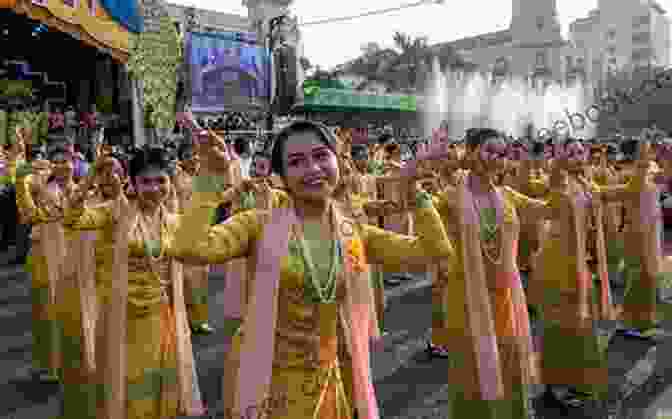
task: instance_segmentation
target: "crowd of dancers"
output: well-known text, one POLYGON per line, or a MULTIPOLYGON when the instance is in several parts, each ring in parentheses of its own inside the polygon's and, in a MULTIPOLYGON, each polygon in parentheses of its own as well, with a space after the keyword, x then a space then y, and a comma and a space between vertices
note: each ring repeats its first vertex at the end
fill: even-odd
POLYGON ((455 142, 438 129, 428 143, 417 146, 412 160, 403 161, 400 146, 390 134, 371 144, 354 144, 347 129, 333 130, 313 121, 295 121, 276 135, 265 150, 253 153, 249 170, 245 169, 249 148, 233 147, 213 131, 201 128, 189 114, 180 114, 180 125, 192 140, 181 144, 122 149, 110 138, 98 146, 88 171, 75 170, 77 155, 61 130, 55 127, 41 144, 29 129, 17 128, 15 141, 4 148, 1 159, 5 183, 14 187, 20 223, 31 226, 31 250, 24 266, 31 275, 34 373, 39 380, 61 382, 63 419, 168 419, 205 414, 192 347, 192 333, 212 333, 208 317, 208 272, 217 265, 225 274, 225 328, 232 345, 226 354, 222 396, 227 417, 262 418, 379 419, 369 360, 384 337, 385 298, 382 273, 428 272, 432 280, 432 332, 428 354, 450 360, 446 374, 452 419, 465 417, 521 419, 533 417, 530 384, 546 384, 545 398, 568 410, 579 407, 590 400, 605 400, 608 378, 605 352, 614 331, 649 340, 659 337, 658 288, 669 286, 662 249, 660 194, 669 178, 672 146, 655 135, 594 141, 573 138, 513 139, 493 129, 474 128, 455 142), (615 303, 609 283, 623 277, 628 285, 623 305, 615 303), (543 341, 533 341, 529 319, 543 319, 543 341), (613 320, 610 334, 599 333, 597 320, 613 320))

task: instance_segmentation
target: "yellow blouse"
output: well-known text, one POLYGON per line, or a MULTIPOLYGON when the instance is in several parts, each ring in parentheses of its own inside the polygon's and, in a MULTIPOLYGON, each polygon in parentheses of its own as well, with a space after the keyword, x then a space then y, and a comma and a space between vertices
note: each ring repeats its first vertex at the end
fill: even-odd
MULTIPOLYGON (((147 252, 148 248, 143 236, 139 222, 139 218, 136 214, 130 215, 138 218, 132 223, 129 235, 129 257, 128 294, 129 316, 139 317, 159 310, 160 304, 169 301, 170 295, 168 268, 169 254, 174 243, 174 236, 178 223, 179 216, 163 211, 162 215, 161 248, 162 256, 155 260, 150 258, 147 252)), ((110 267, 112 254, 111 250, 114 225, 112 211, 113 201, 94 206, 89 206, 76 210, 70 210, 66 213, 65 224, 73 230, 97 230, 106 242, 105 248, 109 250, 103 253, 106 260, 104 264, 110 267)), ((112 271, 108 271, 104 282, 111 284, 114 278, 109 277, 112 271)), ((99 291, 105 293, 109 291, 109 286, 99 291)))
MULTIPOLYGON (((298 366, 313 362, 326 367, 336 359, 337 349, 337 304, 316 304, 305 301, 303 291, 306 277, 300 265, 289 255, 281 259, 279 302, 276 335, 275 365, 282 367, 298 366)), ((256 266, 258 259, 263 259, 264 255, 257 255, 255 244, 261 239, 263 232, 261 212, 256 210, 241 212, 222 224, 211 226, 206 222, 208 215, 218 204, 217 194, 197 193, 194 198, 192 210, 184 215, 176 237, 175 246, 171 248, 172 255, 192 264, 220 264, 236 258, 247 257, 251 266, 256 266)), ((433 207, 416 209, 417 226, 416 237, 405 236, 383 230, 367 224, 355 224, 353 233, 361 239, 368 263, 384 265, 386 270, 394 271, 413 259, 417 262, 434 258, 454 259, 454 250, 447 238, 438 214, 433 207)), ((285 207, 289 205, 289 198, 277 191, 274 195, 274 207, 285 207)), ((337 303, 343 300, 344 284, 337 284, 337 303)), ((256 280, 251 269, 246 278, 248 282, 256 280)), ((249 291, 246 300, 242 302, 244 312, 250 297, 249 291)), ((243 287, 251 291, 254 287, 249 283, 243 287)))

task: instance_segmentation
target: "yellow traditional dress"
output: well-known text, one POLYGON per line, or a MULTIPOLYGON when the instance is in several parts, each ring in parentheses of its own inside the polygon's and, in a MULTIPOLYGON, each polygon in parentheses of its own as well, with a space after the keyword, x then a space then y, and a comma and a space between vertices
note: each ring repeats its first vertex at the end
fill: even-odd
POLYGON ((661 259, 662 255, 660 231, 662 227, 661 213, 658 204, 658 191, 655 182, 656 170, 652 167, 643 174, 638 167, 626 184, 614 185, 604 189, 604 199, 608 202, 621 202, 625 210, 622 246, 623 267, 627 286, 624 300, 622 317, 628 327, 643 330, 654 328, 657 322, 657 306, 656 291, 662 279, 661 259))
POLYGON ((577 390, 600 397, 605 394, 608 376, 605 366, 605 359, 593 321, 600 319, 600 314, 595 308, 602 299, 601 287, 605 284, 594 280, 588 265, 588 236, 594 204, 599 203, 599 188, 594 184, 585 184, 570 176, 564 190, 553 191, 546 196, 554 212, 544 236, 537 270, 539 274, 534 285, 541 298, 544 320, 544 327, 541 376, 545 384, 574 386, 577 390))
MULTIPOLYGON (((132 212, 128 240, 128 290, 127 321, 125 325, 126 339, 119 348, 108 347, 109 312, 110 296, 113 292, 115 279, 111 271, 100 270, 101 279, 106 285, 99 287, 101 311, 98 321, 98 338, 96 358, 98 374, 97 383, 104 388, 110 388, 103 375, 106 366, 101 363, 108 358, 108 352, 123 351, 125 355, 126 387, 125 395, 126 419, 171 419, 201 405, 200 395, 195 386, 195 368, 189 330, 182 292, 182 279, 179 264, 174 263, 168 255, 174 243, 174 234, 177 227, 177 216, 169 213, 162 207, 160 211, 161 230, 159 243, 148 239, 149 231, 137 209, 132 212)), ((69 210, 65 222, 72 230, 95 230, 103 237, 113 237, 115 225, 114 214, 115 201, 99 205, 69 210)), ((104 400, 110 396, 104 391, 98 401, 99 417, 103 417, 104 400)))
POLYGON ((499 248, 501 260, 493 261, 478 244, 485 220, 481 219, 480 225, 472 226, 480 220, 465 221, 461 205, 470 205, 459 197, 459 187, 446 189, 434 199, 444 225, 458 226, 453 235, 459 256, 456 264, 441 264, 438 274, 440 282, 444 288, 442 310, 436 317, 442 316, 442 328, 436 342, 446 346, 450 352, 450 364, 448 376, 451 411, 449 417, 510 418, 527 418, 529 406, 529 386, 534 380, 531 336, 525 296, 519 276, 516 260, 519 226, 519 211, 536 218, 545 215, 546 204, 521 194, 508 187, 496 187, 495 191, 501 198, 503 215, 500 230, 499 248), (495 352, 490 369, 478 355, 488 349, 489 343, 495 352), (489 383, 493 391, 488 397, 483 389, 489 383), (482 332, 472 331, 475 325, 480 325, 482 332), (481 295, 488 295, 487 300, 479 300, 481 295))
MULTIPOLYGON (((286 255, 274 260, 262 249, 281 246, 283 239, 264 234, 274 227, 272 215, 256 210, 241 212, 222 225, 210 226, 207 220, 221 198, 217 192, 199 192, 194 199, 192 210, 186 213, 177 236, 175 252, 176 256, 215 264, 246 256, 250 265, 257 266, 257 271, 250 270, 246 279, 248 292, 243 311, 245 316, 241 332, 234 337, 230 366, 224 370, 236 378, 228 381, 238 383, 235 388, 226 389, 225 404, 235 412, 264 409, 269 419, 291 418, 350 419, 352 412, 342 383, 338 346, 340 337, 345 336, 353 362, 354 385, 353 398, 360 419, 379 419, 370 377, 368 337, 375 334, 370 316, 373 297, 366 267, 367 261, 398 269, 404 262, 424 260, 430 256, 451 258, 453 250, 445 235, 439 216, 433 208, 419 206, 415 213, 417 217, 417 238, 400 235, 357 222, 343 215, 336 203, 331 205, 336 241, 324 242, 305 226, 291 227, 285 235, 286 255), (315 291, 309 284, 322 279, 325 272, 328 277, 335 275, 331 290, 333 299, 328 302, 317 302, 315 291), (259 365, 270 367, 267 384, 263 374, 246 370, 259 365), (260 303, 262 293, 271 293, 269 308, 260 303), (277 292, 269 273, 277 266, 277 292), (324 256, 330 254, 332 263, 323 263, 324 256), (308 263, 305 251, 311 255, 312 263, 308 263), (259 309, 270 309, 270 314, 262 313, 259 309), (258 354, 261 349, 270 359, 258 354), (264 221, 267 215, 271 217, 268 225, 264 221), (361 273, 354 276, 345 275, 353 272, 361 273), (255 385, 245 380, 258 380, 255 385)), ((289 208, 292 204, 284 194, 276 193, 273 207, 289 208)))
MULTIPOLYGON (((185 279, 184 284, 185 299, 190 325, 194 327, 207 323, 209 318, 208 307, 208 278, 210 267, 209 265, 194 265, 184 264, 183 270, 185 279)), ((178 173, 178 181, 175 186, 177 190, 178 206, 179 213, 183 213, 193 193, 192 176, 181 169, 178 173)))
POLYGON ((17 204, 22 222, 32 224, 32 246, 28 266, 31 276, 33 300, 33 361, 36 368, 50 370, 53 375, 61 368, 62 360, 72 358, 77 348, 70 345, 62 349, 61 344, 64 338, 66 344, 73 342, 62 320, 68 320, 68 312, 73 309, 57 305, 60 301, 59 292, 69 288, 78 290, 76 277, 77 255, 75 251, 76 233, 63 227, 64 208, 66 204, 64 194, 59 188, 52 185, 41 194, 35 194, 32 185, 34 176, 30 175, 17 179, 16 190, 17 204))

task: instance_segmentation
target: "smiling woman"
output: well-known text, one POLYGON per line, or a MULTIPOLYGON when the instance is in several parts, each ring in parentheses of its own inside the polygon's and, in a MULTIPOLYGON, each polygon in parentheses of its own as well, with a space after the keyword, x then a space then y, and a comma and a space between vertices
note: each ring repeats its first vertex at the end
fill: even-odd
MULTIPOLYGON (((287 194, 261 186, 254 194, 270 204, 270 210, 252 209, 235 215, 225 224, 210 226, 206 221, 211 210, 219 204, 219 192, 200 187, 220 183, 215 180, 228 170, 231 158, 226 146, 217 137, 205 135, 199 147, 205 179, 197 179, 191 208, 186 210, 177 235, 175 255, 186 262, 218 264, 244 256, 257 271, 251 271, 244 286, 249 290, 243 303, 244 329, 234 337, 228 370, 235 375, 223 394, 226 407, 238 413, 253 409, 269 394, 286 397, 289 402, 285 409, 268 409, 268 419, 292 418, 351 419, 355 409, 360 419, 380 419, 370 373, 370 341, 379 342, 380 334, 374 310, 375 304, 367 263, 375 263, 393 269, 410 262, 421 263, 427 257, 454 257, 453 249, 428 194, 413 192, 417 237, 410 237, 389 232, 367 224, 340 198, 341 187, 347 183, 348 168, 335 137, 324 125, 300 120, 284 129, 275 140, 271 159, 273 168, 287 188, 287 194)), ((402 178, 410 187, 416 174, 409 165, 402 178)))

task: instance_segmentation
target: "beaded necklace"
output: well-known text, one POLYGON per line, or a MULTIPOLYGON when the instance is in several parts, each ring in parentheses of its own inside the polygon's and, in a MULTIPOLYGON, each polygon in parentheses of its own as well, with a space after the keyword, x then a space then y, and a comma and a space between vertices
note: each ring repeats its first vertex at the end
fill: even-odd
MULTIPOLYGON (((473 205, 479 217, 479 219, 481 242, 481 246, 483 253, 492 264, 498 265, 502 263, 501 239, 500 228, 498 220, 496 208, 480 208, 476 199, 472 194, 473 205)), ((493 192, 491 191, 488 196, 491 197, 493 192)))
MULTIPOLYGON (((305 295, 308 301, 325 304, 335 303, 336 299, 336 273, 341 255, 341 249, 338 240, 332 240, 332 248, 330 266, 326 280, 321 281, 318 277, 309 247, 307 245, 303 234, 298 234, 298 249, 300 257, 302 258, 305 269, 306 281, 305 295)), ((330 209, 330 221, 332 224, 332 228, 335 228, 334 223, 333 214, 330 209)))

